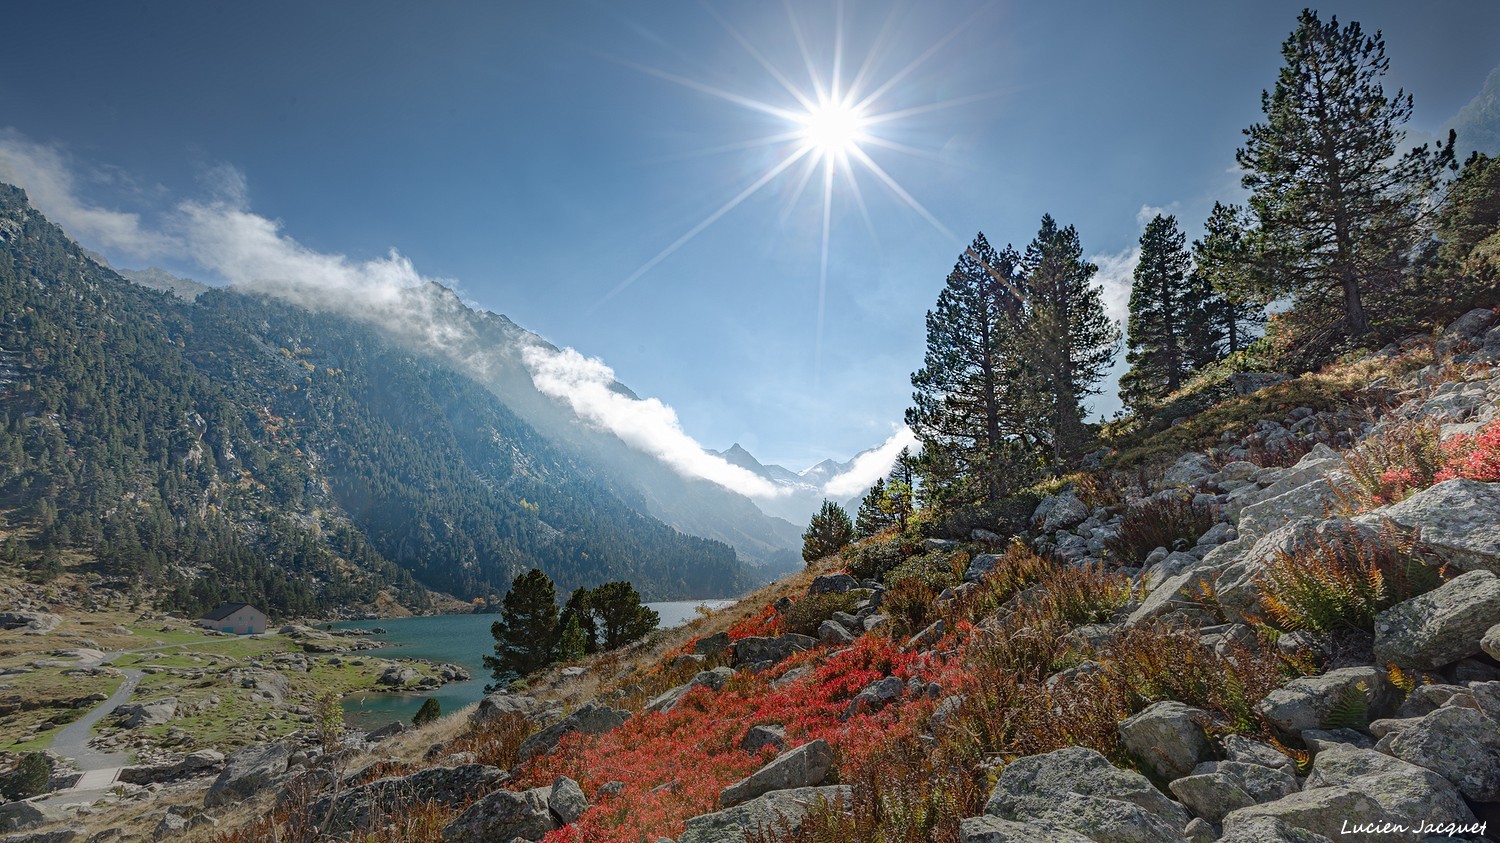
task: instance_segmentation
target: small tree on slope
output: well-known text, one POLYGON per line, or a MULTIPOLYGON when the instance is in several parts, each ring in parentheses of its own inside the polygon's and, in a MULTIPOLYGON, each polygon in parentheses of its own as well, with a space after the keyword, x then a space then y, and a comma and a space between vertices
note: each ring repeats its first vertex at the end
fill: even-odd
POLYGON ((1176 390, 1192 371, 1216 359, 1221 336, 1217 322, 1219 299, 1199 275, 1191 271, 1191 261, 1175 217, 1157 214, 1148 224, 1140 240, 1141 255, 1135 271, 1129 305, 1127 360, 1131 368, 1121 380, 1122 403, 1135 411, 1176 390))
POLYGON ((837 504, 825 499, 819 512, 813 516, 803 536, 802 556, 807 563, 835 553, 850 543, 854 538, 854 526, 845 510, 837 504))
POLYGON ((539 670, 551 662, 557 638, 559 617, 555 586, 549 577, 537 568, 514 579, 511 588, 504 597, 501 618, 493 623, 491 629, 494 640, 494 656, 485 656, 484 663, 498 683, 539 670))

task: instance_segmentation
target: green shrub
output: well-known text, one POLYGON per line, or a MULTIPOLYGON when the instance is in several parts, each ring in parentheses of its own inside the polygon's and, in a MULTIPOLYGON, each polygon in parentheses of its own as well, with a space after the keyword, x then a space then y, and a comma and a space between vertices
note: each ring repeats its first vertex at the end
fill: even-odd
POLYGON ((53 763, 49 757, 43 753, 27 753, 21 757, 16 766, 8 773, 0 777, 0 798, 10 801, 25 799, 47 792, 53 769, 53 763))
POLYGON ((413 717, 412 722, 414 726, 421 727, 437 720, 441 715, 441 705, 437 699, 428 697, 413 717))
POLYGON ((852 612, 861 594, 853 592, 841 593, 809 594, 797 600, 781 614, 782 625, 785 632, 812 636, 816 636, 819 626, 836 612, 852 612))
POLYGON ((884 573, 883 582, 889 588, 904 580, 918 580, 936 593, 959 583, 968 562, 968 552, 943 550, 912 557, 884 573))
POLYGON ((866 540, 846 547, 841 553, 841 559, 850 574, 861 581, 872 580, 879 580, 889 571, 894 568, 915 551, 911 544, 900 537, 886 541, 866 540))

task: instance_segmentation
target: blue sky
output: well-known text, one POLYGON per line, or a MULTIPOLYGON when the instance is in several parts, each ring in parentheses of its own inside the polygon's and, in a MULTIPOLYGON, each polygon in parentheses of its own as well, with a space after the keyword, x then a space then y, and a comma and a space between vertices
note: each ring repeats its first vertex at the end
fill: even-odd
MULTIPOLYGON (((812 88, 796 34, 825 83, 834 60, 835 4, 719 3, 205 3, 13 4, 0 63, 0 140, 64 170, 72 208, 136 216, 138 227, 118 238, 88 237, 84 215, 73 233, 123 266, 154 264, 213 283, 228 275, 191 248, 129 242, 170 226, 183 203, 217 203, 279 224, 278 234, 313 252, 378 262, 394 248, 424 277, 446 279, 470 301, 612 367, 621 382, 674 408, 683 430, 711 449, 739 441, 763 460, 801 468, 827 456, 844 459, 889 437, 909 400, 908 374, 921 363, 924 318, 962 246, 980 229, 994 242, 1026 243, 1044 211, 1078 227, 1085 247, 1117 278, 1126 277, 1143 207, 1174 211, 1192 237, 1215 199, 1239 199, 1233 153, 1280 65, 1279 45, 1295 23, 1300 3, 846 3, 842 11, 844 81, 872 54, 866 92, 928 54, 871 105, 872 112, 913 112, 869 130, 918 154, 867 144, 862 147, 933 218, 929 220, 865 169, 856 174, 868 221, 840 174, 832 192, 823 320, 818 319, 824 217, 820 170, 798 195, 800 161, 606 301, 606 295, 786 156, 795 143, 746 148, 742 143, 795 128, 786 120, 702 90, 703 86, 794 111, 798 104, 743 42, 802 91, 812 88)), ((1500 59, 1500 3, 1355 2, 1319 7, 1387 34, 1391 82, 1416 94, 1415 130, 1434 131, 1474 95, 1500 59)))

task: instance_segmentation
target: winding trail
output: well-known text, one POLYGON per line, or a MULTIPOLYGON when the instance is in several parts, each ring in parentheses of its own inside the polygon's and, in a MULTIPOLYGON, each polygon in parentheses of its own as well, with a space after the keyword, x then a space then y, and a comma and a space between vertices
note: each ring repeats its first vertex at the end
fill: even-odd
MULTIPOLYGON (((133 757, 127 752, 103 752, 89 746, 95 726, 118 707, 130 700, 144 675, 142 671, 131 668, 118 668, 126 678, 109 698, 100 703, 80 718, 64 726, 53 739, 50 748, 55 753, 72 760, 84 776, 70 788, 57 791, 38 801, 57 799, 74 802, 102 795, 112 787, 121 769, 131 763, 133 757)), ((108 653, 93 663, 84 662, 78 666, 95 667, 107 663, 123 655, 215 643, 215 640, 156 646, 108 653)))

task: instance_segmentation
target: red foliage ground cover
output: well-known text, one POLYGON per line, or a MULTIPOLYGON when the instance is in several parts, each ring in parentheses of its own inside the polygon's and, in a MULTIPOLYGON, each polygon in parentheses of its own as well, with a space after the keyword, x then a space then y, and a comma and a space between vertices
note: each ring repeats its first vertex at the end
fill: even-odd
POLYGON ((776 753, 769 747, 754 755, 737 747, 750 726, 783 724, 791 746, 822 738, 834 745, 842 771, 854 769, 878 756, 887 742, 910 734, 931 707, 931 701, 913 694, 879 712, 842 719, 853 697, 867 685, 887 676, 928 681, 940 678, 948 666, 941 657, 904 653, 891 640, 867 635, 852 646, 828 658, 822 650, 803 653, 758 676, 739 676, 720 692, 694 688, 672 712, 638 714, 614 732, 596 736, 572 735, 564 740, 558 750, 524 769, 517 784, 524 787, 548 785, 560 774, 576 779, 590 795, 612 780, 625 785, 616 796, 599 798, 574 826, 551 833, 546 843, 638 843, 681 833, 686 818, 716 810, 720 790, 759 768, 776 753), (773 679, 802 666, 813 666, 810 675, 778 689, 771 686, 773 679))
POLYGON ((1459 477, 1482 482, 1500 482, 1500 420, 1489 424, 1473 435, 1459 434, 1443 442, 1444 466, 1436 477, 1437 483, 1459 477))

